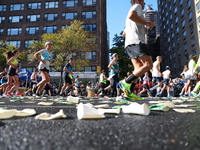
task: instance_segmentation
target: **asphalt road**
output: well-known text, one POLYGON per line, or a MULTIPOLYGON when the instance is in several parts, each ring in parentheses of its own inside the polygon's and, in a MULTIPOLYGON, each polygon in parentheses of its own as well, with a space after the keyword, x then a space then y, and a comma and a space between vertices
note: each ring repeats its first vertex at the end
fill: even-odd
MULTIPOLYGON (((200 101, 192 102, 184 102, 184 104, 196 104, 196 107, 191 107, 197 112, 193 113, 179 113, 172 110, 172 107, 168 112, 156 111, 151 111, 148 116, 137 115, 120 113, 119 115, 113 114, 106 115, 106 119, 78 120, 77 115, 76 104, 71 104, 67 105, 56 102, 51 106, 39 106, 37 102, 44 101, 53 101, 57 97, 44 99, 30 99, 22 97, 21 101, 10 102, 11 98, 0 98, 0 107, 7 107, 7 109, 13 109, 21 110, 27 108, 32 108, 36 110, 37 114, 29 117, 13 117, 9 119, 0 120, 0 150, 200 150, 200 101), (56 113, 62 108, 67 116, 67 118, 52 120, 36 120, 35 116, 43 112, 52 113, 56 113)), ((111 109, 116 104, 114 100, 104 99, 93 99, 91 102, 89 98, 82 98, 89 101, 82 101, 85 103, 100 104, 107 103, 111 109)), ((158 101, 162 99, 147 99, 136 102, 143 103, 149 103, 150 100, 158 101)), ((173 99, 163 99, 166 101, 173 99)))

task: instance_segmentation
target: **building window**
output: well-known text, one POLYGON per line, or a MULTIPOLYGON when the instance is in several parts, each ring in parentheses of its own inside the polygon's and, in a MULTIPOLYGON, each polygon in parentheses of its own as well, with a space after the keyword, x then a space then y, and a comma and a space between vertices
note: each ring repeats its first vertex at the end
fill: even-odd
POLYGON ((182 5, 183 4, 183 0, 180 0, 180 5, 182 5))
POLYGON ((184 19, 182 22, 182 27, 185 27, 186 21, 184 19))
POLYGON ((54 2, 45 2, 45 9, 52 8, 58 8, 58 1, 54 2))
POLYGON ((75 19, 79 18, 78 17, 78 13, 76 12, 72 13, 62 13, 62 20, 75 19))
POLYGON ((84 6, 92 6, 96 5, 96 0, 82 0, 83 7, 84 6))
POLYGON ((96 52, 86 52, 85 55, 85 59, 93 60, 96 59, 96 52))
POLYGON ((82 12, 82 19, 87 19, 96 18, 96 11, 91 11, 93 12, 82 12))
POLYGON ((96 24, 89 24, 85 25, 82 25, 83 29, 86 31, 96 31, 96 24))
POLYGON ((0 29, 0 36, 2 36, 4 31, 4 29, 0 29))
MULTIPOLYGON (((191 32, 195 31, 194 30, 194 27, 192 23, 189 27, 191 32)), ((199 21, 199 23, 200 23, 200 22, 199 21)))
POLYGON ((0 17, 0 23, 4 23, 5 19, 5 17, 0 17))
POLYGON ((176 25, 178 23, 178 19, 180 18, 176 17, 175 20, 176 25))
POLYGON ((200 3, 199 1, 196 5, 197 12, 199 9, 200 11, 200 3))
POLYGON ((51 21, 59 19, 58 18, 58 14, 44 14, 44 21, 51 21))
POLYGON ((185 30, 183 33, 183 37, 186 38, 187 34, 187 32, 185 30))
POLYGON ((23 20, 23 16, 10 16, 9 19, 9 23, 13 23, 22 22, 23 20))
POLYGON ((174 37, 174 32, 172 32, 172 36, 171 34, 172 40, 174 37))
POLYGON ((12 28, 7 30, 7 35, 21 35, 22 31, 22 28, 12 28))
POLYGON ((24 10, 24 4, 11 4, 10 7, 10 11, 24 10))
POLYGON ((61 29, 66 29, 71 25, 63 25, 62 24, 61 29))
POLYGON ((181 11, 181 14, 183 17, 184 13, 184 7, 181 11))
POLYGON ((174 12, 176 15, 177 11, 177 7, 175 7, 174 12))
POLYGON ((183 46, 185 51, 186 49, 187 51, 188 47, 187 42, 186 43, 185 42, 183 46))
POLYGON ((72 53, 72 57, 75 61, 77 57, 77 56, 76 52, 74 52, 72 53))
POLYGON ((65 0, 64 2, 63 0, 62 6, 65 7, 77 7, 78 5, 78 0, 65 0))
POLYGON ((174 26, 172 22, 171 24, 171 28, 172 30, 174 26))
POLYGON ((40 21, 40 15, 27 15, 27 22, 31 22, 40 21))
POLYGON ((198 17, 197 22, 200 26, 200 17, 198 17))
POLYGON ((193 15, 191 11, 189 14, 189 20, 192 20, 193 15))
MULTIPOLYGON (((33 41, 33 40, 25 40, 25 44, 24 42, 25 46, 25 48, 32 47, 34 45, 30 44, 34 42, 33 41)), ((36 42, 38 42, 38 40, 34 40, 36 42)))
POLYGON ((187 5, 189 9, 191 6, 191 0, 188 0, 187 3, 189 5, 187 5))
POLYGON ((0 5, 0 11, 6 11, 6 5, 0 5))
POLYGON ((191 39, 191 42, 193 46, 196 42, 194 35, 191 39))
POLYGON ((28 3, 28 9, 41 9, 41 3, 28 3))
POLYGON ((176 28, 176 32, 178 35, 179 31, 179 27, 176 28))
POLYGON ((57 27, 55 26, 49 26, 47 27, 43 27, 43 33, 56 33, 57 29, 57 27))
POLYGON ((20 47, 20 45, 21 41, 7 41, 7 45, 12 45, 16 47, 20 47))
POLYGON ((39 34, 39 27, 30 27, 26 28, 26 35, 35 34, 39 34))
POLYGON ((89 72, 96 71, 96 66, 87 66, 89 67, 85 67, 85 72, 89 72))

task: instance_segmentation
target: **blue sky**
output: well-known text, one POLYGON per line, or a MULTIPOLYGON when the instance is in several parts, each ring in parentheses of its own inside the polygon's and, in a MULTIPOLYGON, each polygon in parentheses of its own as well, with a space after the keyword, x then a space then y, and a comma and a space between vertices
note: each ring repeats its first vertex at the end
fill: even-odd
MULTIPOLYGON (((123 32, 123 30, 125 26, 125 20, 128 12, 131 6, 130 1, 131 0, 107 0, 107 22, 108 30, 110 33, 110 46, 112 46, 112 43, 114 35, 117 34, 119 35, 122 30, 123 32)), ((157 0, 145 0, 146 5, 148 4, 152 4, 152 8, 156 10, 157 10, 157 0)))

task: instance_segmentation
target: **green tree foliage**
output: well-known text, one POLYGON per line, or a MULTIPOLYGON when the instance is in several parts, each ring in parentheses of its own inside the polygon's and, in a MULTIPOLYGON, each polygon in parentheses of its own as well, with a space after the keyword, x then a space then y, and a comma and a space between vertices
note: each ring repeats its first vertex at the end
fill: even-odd
POLYGON ((44 34, 41 36, 42 40, 38 42, 34 42, 32 47, 30 48, 36 51, 40 49, 44 48, 44 43, 47 41, 51 41, 53 42, 53 46, 52 51, 56 56, 57 60, 55 64, 54 63, 55 68, 54 69, 58 71, 62 71, 64 65, 68 62, 70 54, 75 53, 76 53, 76 71, 80 71, 82 67, 88 66, 89 62, 88 60, 84 60, 84 64, 82 59, 81 61, 80 55, 81 53, 94 50, 96 46, 95 42, 94 42, 96 37, 90 32, 88 31, 84 31, 82 27, 83 22, 77 21, 79 20, 73 20, 75 21, 71 22, 70 26, 66 26, 66 28, 60 30, 56 33, 48 33, 44 34))
POLYGON ((111 56, 113 53, 117 53, 119 56, 119 65, 120 71, 119 76, 120 74, 120 79, 122 79, 127 76, 127 72, 132 72, 133 70, 133 66, 129 57, 124 48, 124 43, 125 39, 122 37, 122 33, 119 35, 116 34, 114 38, 113 39, 114 44, 113 44, 111 49, 110 50, 111 56))

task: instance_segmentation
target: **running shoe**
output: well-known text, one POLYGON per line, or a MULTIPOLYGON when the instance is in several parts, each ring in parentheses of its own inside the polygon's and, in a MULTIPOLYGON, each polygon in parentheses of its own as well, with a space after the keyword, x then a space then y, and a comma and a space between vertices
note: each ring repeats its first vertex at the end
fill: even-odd
POLYGON ((12 97, 14 95, 12 93, 8 92, 8 95, 12 97))
POLYGON ((170 95, 168 96, 166 97, 168 98, 172 98, 172 96, 170 95))
POLYGON ((140 97, 133 93, 132 93, 128 95, 124 95, 124 98, 127 100, 142 100, 144 99, 140 97))
POLYGON ((183 93, 182 95, 180 92, 179 97, 183 97, 183 93))
POLYGON ((3 96, 5 97, 9 97, 11 95, 7 94, 4 93, 3 96))
POLYGON ((126 79, 122 80, 119 82, 119 86, 121 90, 122 88, 122 92, 123 91, 125 95, 130 95, 132 93, 130 89, 131 85, 130 83, 126 83, 125 80, 126 79))
POLYGON ((15 94, 15 96, 22 96, 22 94, 18 92, 18 93, 15 94))
POLYGON ((195 98, 198 97, 198 94, 194 92, 191 92, 190 96, 195 97, 195 98))

